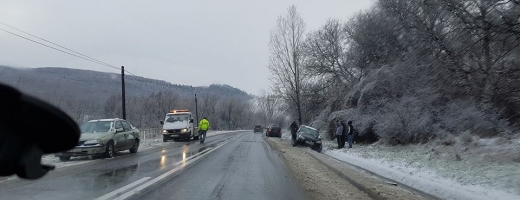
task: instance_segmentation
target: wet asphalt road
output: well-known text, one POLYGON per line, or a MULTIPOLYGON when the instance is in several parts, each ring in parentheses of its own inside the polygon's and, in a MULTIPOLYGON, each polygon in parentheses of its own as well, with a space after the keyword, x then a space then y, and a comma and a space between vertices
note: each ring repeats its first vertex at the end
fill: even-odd
POLYGON ((85 164, 66 167, 57 169, 41 179, 34 181, 30 181, 18 179, 0 181, 0 199, 65 199, 69 200, 78 199, 94 199, 100 197, 106 197, 112 199, 136 189, 148 181, 152 184, 134 195, 127 199, 307 199, 303 191, 291 175, 281 159, 262 138, 262 134, 255 134, 249 131, 234 133, 229 133, 208 137, 203 145, 199 141, 185 142, 170 142, 158 147, 141 150, 136 154, 130 154, 125 151, 111 159, 98 159, 85 164), (149 181, 158 177, 165 177, 156 182, 149 181), (223 142, 228 142, 216 150, 223 142), (168 171, 172 175, 165 176, 168 171), (182 165, 188 161, 189 165, 182 165), (114 190, 121 192, 114 194, 114 190), (113 193, 114 196, 106 196, 113 193), (204 153, 209 150, 213 152, 204 153))

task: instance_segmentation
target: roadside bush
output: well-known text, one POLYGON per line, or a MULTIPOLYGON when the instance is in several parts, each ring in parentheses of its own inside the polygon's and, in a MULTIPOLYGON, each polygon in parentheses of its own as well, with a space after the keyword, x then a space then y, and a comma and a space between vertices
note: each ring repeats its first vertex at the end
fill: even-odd
POLYGON ((459 139, 460 143, 461 143, 467 146, 467 145, 471 144, 474 140, 474 139, 470 132, 468 131, 466 131, 462 133, 459 137, 459 139))
POLYGON ((359 107, 373 106, 377 104, 382 103, 381 100, 391 100, 397 97, 401 96, 402 91, 396 83, 395 80, 399 78, 391 70, 391 68, 385 67, 377 70, 372 74, 361 81, 354 90, 349 96, 352 98, 357 98, 357 103, 354 103, 359 107))
POLYGON ((377 116, 375 125, 373 126, 376 133, 381 139, 383 143, 391 145, 417 143, 423 143, 429 141, 433 136, 433 117, 430 111, 424 108, 424 106, 418 98, 406 96, 397 101, 387 103, 377 116))
POLYGON ((478 108, 476 103, 471 100, 457 100, 447 104, 439 117, 440 121, 441 127, 452 133, 457 134, 469 131, 471 134, 485 137, 486 136, 495 136, 502 132, 506 130, 507 124, 505 121, 499 119, 497 114, 496 114, 491 111, 485 112, 478 108))
MULTIPOLYGON (((314 119, 309 125, 314 128, 315 128, 321 132, 319 133, 326 133, 329 131, 328 128, 328 118, 330 115, 330 107, 328 107, 320 113, 317 118, 314 119)), ((321 134, 324 135, 330 135, 328 134, 321 134)), ((329 137, 328 139, 330 139, 329 137)))

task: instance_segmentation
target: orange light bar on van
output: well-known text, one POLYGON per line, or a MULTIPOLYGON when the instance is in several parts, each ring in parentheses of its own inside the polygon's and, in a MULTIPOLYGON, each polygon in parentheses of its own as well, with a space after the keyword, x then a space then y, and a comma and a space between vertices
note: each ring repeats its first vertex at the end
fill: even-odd
POLYGON ((171 111, 170 109, 170 113, 186 112, 188 112, 190 111, 186 109, 182 110, 176 110, 172 109, 171 111))

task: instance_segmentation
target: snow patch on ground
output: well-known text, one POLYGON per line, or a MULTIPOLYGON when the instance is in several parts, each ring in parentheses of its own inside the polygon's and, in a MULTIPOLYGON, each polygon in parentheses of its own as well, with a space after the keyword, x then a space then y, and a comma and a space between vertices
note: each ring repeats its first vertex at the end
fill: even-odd
POLYGON ((92 160, 95 160, 87 156, 79 157, 72 157, 70 161, 63 162, 58 159, 60 158, 53 156, 55 155, 46 155, 42 157, 42 163, 45 164, 49 164, 55 166, 56 168, 57 169, 70 166, 84 164, 94 161, 92 160))
POLYGON ((162 138, 150 138, 152 139, 148 139, 141 141, 140 148, 140 150, 143 150, 156 147, 162 146, 169 143, 165 142, 163 142, 162 138))
MULTIPOLYGON (((520 166, 518 162, 507 162, 503 161, 498 164, 494 162, 482 162, 488 155, 477 156, 481 151, 496 148, 497 141, 487 141, 490 139, 483 139, 472 142, 482 145, 471 149, 465 148, 466 152, 461 151, 456 147, 431 146, 427 145, 420 146, 416 145, 392 147, 373 145, 354 145, 354 149, 335 149, 338 145, 333 141, 324 141, 324 150, 325 154, 368 170, 387 178, 394 180, 444 199, 520 199, 520 166)), ((514 141, 507 145, 502 145, 501 152, 505 149, 511 148, 515 150, 520 143, 514 141)))

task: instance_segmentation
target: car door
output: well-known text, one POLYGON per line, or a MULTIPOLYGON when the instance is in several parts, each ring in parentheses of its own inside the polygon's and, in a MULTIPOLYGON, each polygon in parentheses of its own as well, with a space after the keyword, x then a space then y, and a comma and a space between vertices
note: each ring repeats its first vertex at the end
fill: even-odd
POLYGON ((121 121, 122 124, 124 128, 125 132, 127 135, 127 137, 125 139, 125 144, 126 142, 125 148, 129 148, 133 147, 133 145, 137 136, 136 130, 132 129, 132 127, 125 121, 121 121))
POLYGON ((114 148, 118 151, 126 148, 128 144, 127 143, 127 139, 126 139, 128 136, 127 132, 125 131, 122 123, 120 122, 122 121, 116 121, 115 126, 115 128, 116 130, 122 128, 123 130, 123 131, 115 133, 114 138, 115 143, 114 148))

